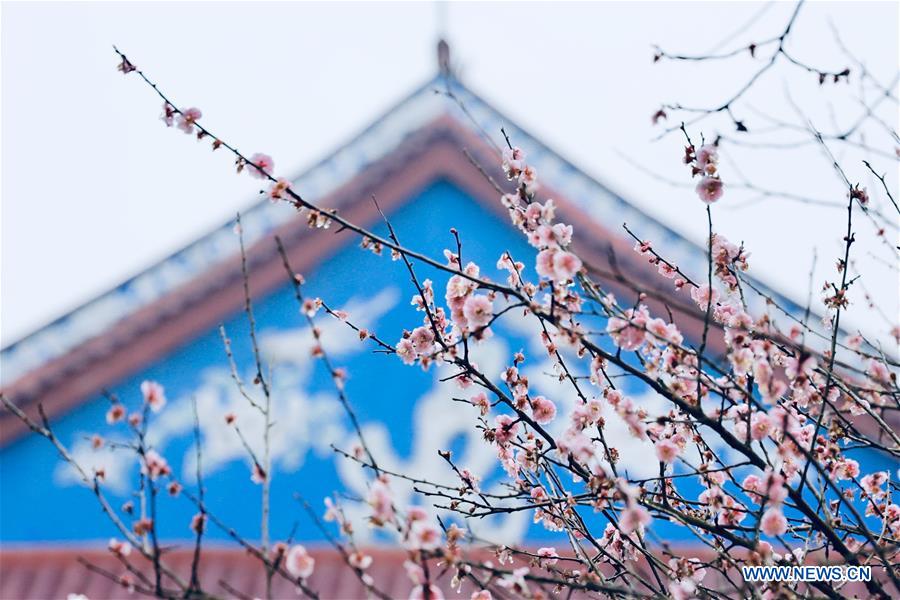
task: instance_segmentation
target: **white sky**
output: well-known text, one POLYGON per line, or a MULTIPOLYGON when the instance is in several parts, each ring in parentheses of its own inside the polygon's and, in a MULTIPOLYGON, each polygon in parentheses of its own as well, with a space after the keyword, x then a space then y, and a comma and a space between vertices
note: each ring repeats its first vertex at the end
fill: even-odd
MULTIPOLYGON (((255 200, 258 185, 249 178, 233 176, 230 160, 161 125, 157 98, 145 86, 116 72, 112 44, 118 45, 180 104, 201 107, 205 123, 244 150, 271 153, 281 174, 297 173, 354 134, 435 72, 434 46, 442 11, 454 61, 465 83, 570 160, 695 241, 705 236, 703 207, 690 189, 673 188, 636 170, 622 155, 630 156, 662 176, 688 182, 688 171, 679 163, 682 140, 674 135, 655 143, 649 117, 663 101, 713 105, 733 93, 756 66, 748 58, 705 65, 664 62, 652 65, 652 44, 687 53, 729 49, 779 33, 794 5, 775 2, 747 32, 735 32, 764 6, 756 3, 449 4, 439 9, 434 4, 156 3, 4 3, 2 7, 2 340, 3 346, 111 287, 225 221, 255 200)), ((716 229, 749 247, 754 275, 800 300, 806 297, 813 249, 818 251, 817 285, 834 275, 845 223, 840 209, 816 208, 774 198, 747 204, 748 193, 726 190, 737 177, 727 160, 721 169, 727 195, 713 207, 716 229)), ((828 19, 840 24, 842 39, 886 85, 898 72, 898 3, 813 3, 803 8, 789 46, 801 60, 836 71, 851 65, 835 45, 828 19)), ((784 96, 787 88, 820 129, 852 123, 861 108, 852 95, 859 90, 855 68, 851 85, 817 87, 813 76, 784 64, 769 72, 737 111, 752 130, 767 125, 750 107, 796 120, 784 96)), ((797 151, 729 151, 757 184, 844 204, 844 193, 827 161, 813 146, 797 151)), ((871 236, 872 227, 858 216, 860 243, 854 247, 866 286, 896 323, 898 310, 898 270, 885 267, 867 253, 897 263, 871 236)), ((855 153, 837 145, 833 147, 852 180, 877 190, 855 153)), ((883 318, 858 303, 851 323, 875 333, 888 329, 883 318)), ((875 164, 897 182, 897 161, 876 156, 875 164)), ((693 133, 730 132, 729 122, 710 121, 693 133)), ((896 129, 897 104, 885 103, 878 113, 896 129)), ((893 151, 884 130, 871 128, 870 142, 893 151)))

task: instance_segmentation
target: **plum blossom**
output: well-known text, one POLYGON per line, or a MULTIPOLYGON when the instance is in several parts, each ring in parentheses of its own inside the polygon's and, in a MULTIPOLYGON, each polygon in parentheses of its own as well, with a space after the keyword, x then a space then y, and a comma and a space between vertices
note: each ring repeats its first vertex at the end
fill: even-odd
POLYGON ((463 309, 463 313, 466 319, 468 326, 472 329, 477 329, 486 326, 491 320, 493 316, 491 299, 484 295, 472 295, 466 299, 463 309))
POLYGON ((551 422, 555 418, 557 410, 555 404, 550 400, 542 396, 537 396, 532 401, 532 415, 535 421, 540 424, 546 424, 551 422))
POLYGON ((262 153, 255 153, 250 157, 249 162, 250 167, 247 170, 250 175, 259 179, 267 179, 271 174, 274 167, 274 160, 269 156, 262 153))
POLYGON ((116 423, 124 419, 126 412, 125 408, 119 403, 114 403, 109 409, 106 414, 106 422, 111 425, 116 423))
POLYGON ((700 148, 696 155, 696 160, 697 166, 703 173, 714 174, 716 165, 718 162, 718 148, 713 144, 706 144, 700 148))
POLYGON ((864 491, 873 498, 880 498, 884 493, 882 487, 888 478, 888 472, 884 471, 880 471, 864 476, 861 480, 861 485, 864 491))
POLYGON ((517 147, 505 148, 502 154, 502 167, 508 178, 511 179, 518 177, 519 174, 524 166, 525 155, 523 151, 517 147))
POLYGON ((787 530, 788 523, 780 507, 770 507, 763 515, 760 521, 760 530, 766 535, 772 537, 783 535, 787 530))
POLYGON ((251 470, 251 474, 250 478, 253 483, 257 484, 261 484, 265 482, 267 478, 267 474, 266 473, 258 462, 254 461, 251 470))
POLYGON ((663 438, 655 443, 655 449, 657 457, 660 461, 669 464, 673 463, 679 454, 680 450, 677 444, 676 444, 670 439, 663 438))
POLYGON ((703 177, 696 187, 696 191, 701 200, 708 204, 714 203, 722 197, 723 193, 723 185, 721 180, 717 178, 706 176, 708 177, 703 177))
POLYGON ((807 354, 802 354, 797 357, 790 357, 785 360, 785 374, 789 379, 794 380, 801 376, 808 378, 811 376, 817 365, 817 362, 814 356, 807 354))
POLYGON ((411 549, 430 551, 439 547, 441 543, 441 534, 439 528, 427 520, 420 519, 414 521, 410 527, 409 538, 408 542, 411 549))
POLYGON ((691 297, 703 311, 707 309, 711 301, 714 306, 718 302, 719 294, 717 290, 711 288, 706 284, 692 288, 690 292, 691 297))
POLYGON ((470 403, 474 406, 478 407, 480 411, 481 416, 486 416, 490 409, 490 405, 486 393, 480 392, 470 398, 470 403))
POLYGON ((176 112, 175 108, 167 102, 164 102, 163 107, 163 111, 160 117, 161 120, 165 123, 167 127, 172 127, 174 123, 176 112))
POLYGON ((620 516, 619 525, 621 531, 627 534, 631 533, 637 530, 641 530, 651 522, 652 518, 648 511, 638 504, 635 503, 623 509, 620 516))
POLYGON ((305 579, 311 576, 314 570, 315 564, 315 559, 311 557, 305 547, 299 544, 291 547, 285 559, 285 568, 294 578, 305 579))
POLYGON ((750 429, 750 434, 753 439, 758 441, 766 438, 772 432, 772 424, 768 415, 764 412, 758 411, 751 416, 750 429))
POLYGON ((649 317, 645 306, 641 306, 636 309, 627 309, 624 313, 624 318, 612 317, 607 322, 607 331, 616 345, 624 350, 636 350, 645 343, 647 337, 646 328, 649 317))
POLYGON ((108 548, 111 553, 115 555, 126 557, 130 555, 133 546, 127 541, 120 541, 115 538, 111 538, 108 543, 108 548))
POLYGON ((205 529, 207 519, 207 515, 203 513, 198 513, 193 516, 190 524, 190 528, 193 532, 198 533, 202 533, 205 529))
POLYGON ((396 344, 396 353, 403 363, 409 365, 413 364, 415 362, 416 354, 414 343, 408 338, 403 338, 396 344))
POLYGON ((567 251, 548 248, 539 252, 536 261, 536 271, 542 277, 553 280, 556 284, 564 284, 573 280, 576 275, 582 268, 582 262, 580 258, 574 254, 567 251))
POLYGON ((151 409, 153 412, 158 413, 164 407, 167 402, 163 386, 154 381, 143 381, 140 386, 144 401, 151 409))
POLYGON ((852 479, 858 476, 860 472, 859 464, 856 460, 844 458, 836 463, 834 472, 835 474, 835 478, 839 480, 852 479))
POLYGON ((411 591, 409 596, 409 600, 444 600, 445 596, 440 588, 433 584, 423 585, 416 585, 411 591))
POLYGON ((499 415, 495 420, 495 426, 493 430, 495 439, 497 443, 502 445, 507 443, 516 436, 518 429, 518 422, 509 415, 499 415))
POLYGON ((414 351, 418 354, 427 354, 433 350, 435 338, 433 330, 430 326, 423 325, 423 326, 417 328, 413 331, 408 339, 412 343, 414 351))
POLYGON ((582 269, 582 260, 572 253, 565 251, 559 251, 554 254, 553 267, 556 281, 560 283, 565 281, 574 279, 575 275, 582 269))
POLYGON ((170 474, 171 470, 167 462, 157 451, 150 449, 145 452, 143 463, 141 467, 141 472, 153 479, 170 474))
POLYGON ((530 597, 531 595, 525 577, 529 572, 528 567, 521 567, 513 570, 513 572, 505 574, 496 584, 522 597, 530 597))
POLYGON ((267 194, 272 202, 282 199, 287 196, 287 190, 291 187, 291 182, 284 178, 278 178, 271 186, 267 194))
POLYGON ((875 381, 883 383, 888 383, 891 378, 890 372, 884 362, 876 359, 870 359, 867 366, 866 373, 869 377, 875 381))
POLYGON ((373 510, 372 520, 377 524, 383 524, 394 520, 394 510, 391 490, 383 479, 379 478, 374 481, 371 486, 366 501, 373 510))
POLYGON ((551 566, 557 564, 559 556, 555 548, 553 547, 542 547, 537 550, 537 555, 541 558, 543 563, 551 566))
POLYGON ((357 550, 348 554, 348 563, 353 567, 361 570, 365 570, 373 563, 373 557, 361 551, 357 550))
MULTIPOLYGON (((192 107, 190 108, 184 109, 178 114, 176 119, 177 127, 187 134, 193 133, 195 123, 202 117, 202 113, 198 108, 192 107)), ((167 125, 171 124, 170 120, 167 117, 166 121, 167 125)), ((168 117, 168 108, 164 108, 168 117)))

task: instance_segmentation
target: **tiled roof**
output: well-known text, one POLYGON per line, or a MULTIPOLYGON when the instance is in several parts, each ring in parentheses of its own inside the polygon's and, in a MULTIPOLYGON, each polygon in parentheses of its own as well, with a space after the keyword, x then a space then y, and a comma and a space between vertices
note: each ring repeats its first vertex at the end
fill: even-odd
MULTIPOLYGON (((55 549, 0 550, 0 597, 4 600, 35 600, 66 599, 69 594, 82 594, 91 600, 132 599, 141 595, 130 593, 118 583, 103 575, 91 571, 79 562, 80 558, 116 576, 126 572, 122 564, 107 551, 96 549, 72 548, 55 549)), ((222 582, 249 598, 265 597, 265 570, 257 559, 240 550, 217 548, 202 551, 199 572, 202 588, 210 594, 230 598, 237 595, 223 587, 222 582)), ((359 581, 346 566, 338 552, 330 548, 309 549, 315 560, 315 570, 307 585, 325 600, 352 600, 366 598, 365 590, 359 581)), ((413 586, 402 565, 406 558, 405 551, 384 549, 368 552, 375 558, 369 571, 378 583, 378 588, 393 598, 408 598, 413 586)), ((166 553, 165 564, 186 581, 190 578, 192 552, 186 549, 166 553)), ((300 599, 294 585, 277 575, 273 580, 273 598, 300 599)), ((152 572, 143 558, 134 559, 134 551, 128 559, 144 573, 152 572)), ((438 582, 449 597, 449 574, 438 582)))

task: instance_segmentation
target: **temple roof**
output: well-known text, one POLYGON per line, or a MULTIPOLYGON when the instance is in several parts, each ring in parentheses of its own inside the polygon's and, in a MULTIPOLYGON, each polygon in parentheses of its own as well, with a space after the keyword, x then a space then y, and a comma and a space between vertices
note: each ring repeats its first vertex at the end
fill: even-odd
MULTIPOLYGON (((529 163, 536 168, 545 190, 565 199, 580 215, 599 227, 588 241, 600 255, 605 251, 600 247, 614 237, 625 250, 631 245, 622 229, 622 223, 632 224, 640 236, 665 249, 666 258, 690 275, 703 279, 706 269, 705 250, 635 206, 608 185, 593 178, 541 142, 456 79, 449 68, 442 68, 438 74, 376 119, 368 127, 312 167, 290 178, 294 188, 313 201, 332 197, 331 209, 353 201, 339 192, 353 182, 369 177, 376 167, 391 164, 390 173, 402 172, 414 155, 408 149, 412 139, 427 145, 439 138, 456 145, 456 149, 479 147, 485 163, 497 168, 501 127, 527 153, 529 163), (397 156, 402 149, 407 159, 397 156)), ((48 365, 61 364, 53 373, 56 383, 65 373, 78 372, 122 348, 123 341, 105 341, 111 332, 155 307, 162 318, 183 306, 167 300, 235 258, 233 221, 228 221, 199 239, 96 298, 1 350, 0 386, 16 401, 26 403, 40 396, 49 384, 48 365)), ((298 218, 293 208, 262 199, 241 215, 246 246, 252 247, 298 218)), ((800 307, 758 282, 758 287, 800 316, 800 307)), ((67 394, 82 397, 100 390, 84 388, 67 394)), ((750 308, 762 311, 764 300, 754 295, 750 308)), ((194 291, 194 295, 213 293, 210 287, 194 291)), ((435 177, 446 173, 433 171, 435 177)))

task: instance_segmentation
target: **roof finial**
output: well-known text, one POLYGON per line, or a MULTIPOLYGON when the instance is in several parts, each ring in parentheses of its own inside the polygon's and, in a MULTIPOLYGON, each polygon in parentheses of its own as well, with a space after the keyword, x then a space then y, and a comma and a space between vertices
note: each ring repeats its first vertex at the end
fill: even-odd
POLYGON ((437 48, 437 53, 438 65, 441 75, 447 76, 450 75, 450 48, 448 43, 442 38, 438 41, 437 48))

